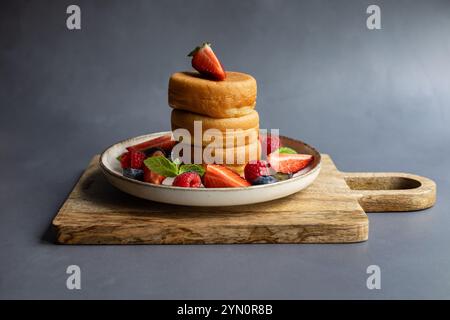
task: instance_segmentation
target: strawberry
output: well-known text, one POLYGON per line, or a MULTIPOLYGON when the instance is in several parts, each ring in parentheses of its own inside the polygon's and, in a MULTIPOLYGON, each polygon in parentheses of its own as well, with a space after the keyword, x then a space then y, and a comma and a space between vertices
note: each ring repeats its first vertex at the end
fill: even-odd
POLYGON ((209 188, 236 187, 246 187, 251 185, 250 183, 241 177, 236 173, 230 169, 226 167, 221 165, 210 164, 206 166, 206 171, 203 177, 203 182, 205 187, 209 188))
POLYGON ((145 165, 144 167, 144 174, 143 181, 150 183, 157 184, 161 184, 165 178, 165 177, 149 170, 145 165))
POLYGON ((202 46, 197 47, 187 56, 192 57, 192 67, 200 73, 216 80, 225 80, 226 74, 222 65, 214 53, 211 47, 210 43, 203 43, 202 46))
POLYGON ((278 172, 285 173, 294 173, 304 168, 312 161, 313 157, 312 155, 304 154, 296 154, 280 153, 276 152, 268 155, 267 159, 269 162, 272 168, 278 172))
POLYGON ((126 168, 130 168, 130 152, 124 152, 119 158, 120 164, 121 162, 121 166, 124 170, 126 168))
POLYGON ((128 147, 127 148, 128 151, 143 151, 143 152, 151 148, 158 148, 162 149, 166 151, 170 151, 172 148, 177 142, 178 141, 173 140, 172 134, 167 134, 138 144, 128 147))
POLYGON ((251 183, 253 183, 258 177, 265 176, 269 176, 270 174, 269 164, 266 161, 262 160, 259 160, 255 161, 251 161, 246 164, 244 171, 245 179, 251 183))
POLYGON ((186 172, 177 176, 174 180, 172 184, 173 186, 197 188, 201 186, 201 179, 198 173, 194 172, 186 172))
POLYGON ((277 135, 266 135, 264 136, 260 135, 261 148, 263 152, 266 151, 267 153, 266 152, 267 155, 273 152, 279 148, 281 147, 279 136, 277 135))
POLYGON ((146 157, 144 153, 139 151, 131 151, 130 154, 130 167, 136 169, 142 169, 143 167, 143 162, 146 157))
MULTIPOLYGON (((162 175, 157 174, 157 173, 152 171, 145 165, 143 165, 144 169, 144 176, 143 181, 151 183, 160 185, 166 177, 162 175)), ((154 148, 152 153, 148 155, 151 157, 161 156, 165 156, 164 151, 154 148)))

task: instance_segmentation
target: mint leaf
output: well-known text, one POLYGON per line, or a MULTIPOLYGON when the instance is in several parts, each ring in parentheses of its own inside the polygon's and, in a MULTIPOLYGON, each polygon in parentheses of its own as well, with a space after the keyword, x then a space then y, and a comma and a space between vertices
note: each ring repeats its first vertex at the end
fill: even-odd
POLYGON ((204 168, 200 165, 194 164, 186 164, 180 165, 181 163, 180 159, 176 159, 172 161, 163 156, 156 156, 154 157, 150 157, 145 160, 144 159, 144 163, 149 170, 156 173, 166 177, 175 177, 180 174, 187 172, 195 172, 202 176, 205 172, 204 168))
POLYGON ((187 172, 195 172, 202 176, 205 172, 204 168, 200 165, 194 164, 183 164, 185 165, 181 165, 179 169, 179 174, 181 174, 187 172))
POLYGON ((287 147, 280 147, 280 148, 275 151, 275 152, 289 154, 297 154, 297 153, 294 149, 287 147))
POLYGON ((145 160, 144 159, 144 163, 148 169, 160 175, 167 177, 176 177, 178 173, 178 166, 174 163, 163 156, 156 156, 154 157, 150 157, 145 160))

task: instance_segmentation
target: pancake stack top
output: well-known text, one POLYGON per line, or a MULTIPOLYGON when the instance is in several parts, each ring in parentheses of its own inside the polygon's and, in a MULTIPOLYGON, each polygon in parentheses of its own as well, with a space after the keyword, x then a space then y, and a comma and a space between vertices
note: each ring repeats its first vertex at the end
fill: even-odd
POLYGON ((259 114, 255 111, 257 92, 256 80, 250 75, 237 72, 226 72, 226 79, 222 81, 209 80, 196 72, 177 72, 170 77, 168 94, 169 106, 173 108, 171 118, 172 131, 180 128, 187 129, 191 134, 192 149, 199 148, 204 148, 214 142, 214 148, 213 152, 217 163, 223 163, 241 173, 247 161, 260 159, 260 146, 258 138, 259 130, 259 114), (203 137, 194 139, 194 121, 201 121, 203 137), (215 133, 208 129, 215 129, 221 133, 221 140, 216 136, 212 138, 204 133, 215 133))

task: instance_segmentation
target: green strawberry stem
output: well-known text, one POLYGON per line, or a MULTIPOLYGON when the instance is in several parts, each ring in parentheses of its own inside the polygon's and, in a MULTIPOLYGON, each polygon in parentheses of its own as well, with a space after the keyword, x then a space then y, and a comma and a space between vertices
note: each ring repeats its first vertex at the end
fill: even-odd
POLYGON ((204 43, 200 46, 198 46, 194 49, 188 54, 188 57, 192 57, 200 50, 206 47, 206 46, 210 47, 211 45, 211 43, 206 42, 204 43))

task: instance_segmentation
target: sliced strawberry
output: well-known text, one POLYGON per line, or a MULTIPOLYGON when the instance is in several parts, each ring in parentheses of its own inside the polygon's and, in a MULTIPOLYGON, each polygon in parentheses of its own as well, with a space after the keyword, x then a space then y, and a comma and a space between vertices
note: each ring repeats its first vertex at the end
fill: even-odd
POLYGON ((130 152, 124 152, 119 158, 120 164, 121 162, 121 166, 124 170, 126 168, 130 168, 130 152))
POLYGON ((165 178, 165 177, 149 170, 145 165, 144 167, 144 176, 143 180, 146 182, 160 185, 163 181, 165 178))
POLYGON ((173 140, 172 134, 168 134, 137 144, 126 148, 129 151, 133 150, 138 151, 143 151, 156 147, 160 148, 166 151, 170 151, 172 148, 177 142, 178 141, 173 140))
POLYGON ((221 165, 210 164, 206 166, 206 170, 203 179, 204 186, 207 188, 240 187, 246 187, 251 185, 250 183, 241 177, 236 173, 230 169, 226 167, 221 165))
POLYGON ((273 152, 279 148, 281 147, 281 145, 280 140, 278 135, 260 135, 260 137, 261 147, 263 152, 265 151, 267 155, 273 152))
POLYGON ((312 161, 313 157, 312 155, 304 154, 293 154, 281 153, 276 152, 268 155, 267 159, 273 169, 278 172, 285 173, 294 173, 299 171, 304 168, 312 161))
MULTIPOLYGON (((166 177, 158 174, 152 171, 145 165, 143 166, 144 170, 144 176, 143 181, 151 183, 155 184, 159 184, 158 185, 162 183, 166 177)), ((165 156, 164 151, 156 149, 150 155, 151 157, 158 156, 165 156)))
POLYGON ((139 151, 133 151, 130 151, 130 167, 136 169, 142 169, 144 165, 143 162, 145 158, 146 157, 144 153, 139 151))
POLYGON ((188 56, 192 57, 192 67, 200 73, 212 78, 216 80, 223 80, 226 78, 226 74, 222 65, 219 60, 214 53, 209 43, 203 43, 203 45, 195 48, 188 56))

